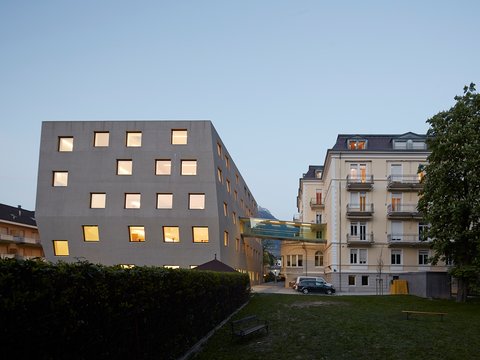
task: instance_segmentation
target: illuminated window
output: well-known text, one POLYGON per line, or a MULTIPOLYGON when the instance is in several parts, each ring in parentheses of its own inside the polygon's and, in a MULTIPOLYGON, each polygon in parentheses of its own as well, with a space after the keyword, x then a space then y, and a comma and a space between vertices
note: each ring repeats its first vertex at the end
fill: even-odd
POLYGON ((53 186, 56 187, 66 187, 68 184, 68 172, 66 171, 54 171, 53 174, 53 186))
POLYGON ((83 227, 84 241, 99 241, 99 232, 98 225, 84 225, 83 227))
POLYGON ((220 156, 221 158, 222 152, 222 147, 220 143, 217 143, 217 152, 218 156, 220 156))
POLYGON ((132 269, 136 266, 133 264, 120 264, 119 266, 123 269, 132 269))
POLYGON ((142 133, 140 132, 127 132, 126 146, 129 147, 141 147, 142 145, 142 133))
POLYGON ((190 269, 194 269, 199 266, 197 265, 190 265, 189 269, 190 267, 190 269))
POLYGON ((217 177, 219 182, 221 183, 223 182, 223 178, 222 171, 219 167, 217 170, 217 177))
POLYGON ((172 130, 171 137, 171 143, 174 145, 183 145, 187 144, 188 133, 187 130, 172 130))
POLYGON ((195 160, 182 160, 181 163, 181 175, 191 176, 196 175, 197 175, 197 161, 195 160))
POLYGON ((169 193, 158 193, 157 196, 157 209, 172 209, 173 207, 173 194, 169 193))
POLYGON ((231 191, 231 185, 229 180, 227 178, 226 182, 227 192, 230 193, 231 191))
POLYGON ((132 171, 133 165, 132 160, 117 160, 117 175, 132 175, 132 171))
POLYGON ((61 152, 69 152, 73 151, 73 142, 74 138, 72 137, 59 137, 58 140, 58 151, 61 152))
POLYGON ((205 194, 189 194, 189 209, 205 209, 205 194))
POLYGON ((91 193, 90 196, 90 208, 105 208, 106 206, 106 194, 104 193, 91 193))
POLYGON ((108 147, 109 145, 109 132, 95 132, 94 135, 94 146, 97 147, 108 147))
POLYGON ((237 223, 236 212, 232 212, 232 218, 233 224, 236 224, 237 223))
POLYGON ((224 231, 224 246, 228 246, 229 240, 229 233, 226 231, 224 231))
POLYGON ((128 209, 139 209, 141 204, 141 194, 135 193, 126 193, 125 196, 125 208, 128 209))
POLYGON ((365 140, 349 140, 348 143, 348 149, 351 150, 362 150, 366 149, 367 145, 367 141, 365 140))
POLYGON ((53 240, 54 254, 56 256, 68 256, 69 254, 68 240, 53 240))
POLYGON ((129 226, 129 236, 130 242, 144 242, 145 240, 145 230, 144 226, 129 226))
POLYGON ((225 156, 225 161, 227 170, 228 169, 230 169, 230 161, 228 156, 225 156))
POLYGON ((224 216, 228 216, 228 204, 226 203, 223 204, 224 216))
POLYGON ((171 160, 156 160, 156 175, 171 175, 171 160))
POLYGON ((193 242, 196 243, 208 243, 209 241, 209 236, 208 227, 192 227, 193 237, 193 242))
POLYGON ((169 269, 178 269, 181 267, 177 265, 165 265, 162 267, 169 269))
POLYGON ((175 242, 175 243, 180 241, 179 234, 179 227, 165 226, 163 228, 164 242, 175 242))

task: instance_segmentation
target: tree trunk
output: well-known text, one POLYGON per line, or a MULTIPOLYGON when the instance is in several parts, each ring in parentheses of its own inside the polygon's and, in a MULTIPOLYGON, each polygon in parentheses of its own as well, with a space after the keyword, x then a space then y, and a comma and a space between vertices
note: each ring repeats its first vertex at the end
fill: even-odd
POLYGON ((459 278, 457 279, 458 283, 457 288, 457 293, 456 302, 466 302, 467 298, 468 288, 468 279, 464 278, 459 278))

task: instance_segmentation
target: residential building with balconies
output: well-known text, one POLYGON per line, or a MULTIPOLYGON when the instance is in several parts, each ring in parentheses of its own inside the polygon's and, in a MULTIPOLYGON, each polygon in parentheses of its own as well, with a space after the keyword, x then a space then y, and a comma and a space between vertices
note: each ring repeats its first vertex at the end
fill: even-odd
POLYGON ((31 259, 36 258, 44 258, 43 250, 41 245, 34 212, 24 209, 20 206, 14 207, 0 203, 0 258, 31 259))
POLYGON ((97 263, 129 267, 135 265, 162 266, 172 268, 193 268, 216 258, 231 267, 249 274, 252 283, 258 283, 262 278, 263 253, 260 240, 253 238, 243 239, 239 218, 256 216, 257 204, 234 161, 210 121, 60 121, 43 123, 42 129, 37 194, 36 216, 46 257, 50 261, 61 260, 71 262, 83 259, 97 263))
POLYGON ((426 163, 429 152, 426 145, 426 136, 410 133, 395 135, 358 135, 350 134, 338 135, 335 145, 328 150, 323 165, 310 166, 299 182, 296 221, 322 224, 324 244, 283 243, 281 253, 284 258, 282 272, 286 275, 287 283, 299 275, 322 276, 342 291, 363 292, 388 291, 390 282, 402 274, 420 271, 446 271, 444 263, 434 266, 427 261, 431 255, 429 240, 423 236, 426 225, 422 221, 422 215, 417 211, 418 193, 422 187, 423 167, 426 163), (289 264, 285 260, 295 255, 303 261, 289 264), (322 261, 317 261, 321 255, 322 261))

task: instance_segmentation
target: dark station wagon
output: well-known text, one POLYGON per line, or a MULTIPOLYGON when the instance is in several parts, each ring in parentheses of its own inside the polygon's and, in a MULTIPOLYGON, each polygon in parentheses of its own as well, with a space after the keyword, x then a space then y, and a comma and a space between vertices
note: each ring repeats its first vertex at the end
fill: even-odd
POLYGON ((311 280, 304 280, 299 283, 297 287, 297 291, 299 291, 305 294, 312 292, 322 293, 330 295, 334 293, 335 293, 335 289, 331 284, 327 284, 326 282, 311 280))

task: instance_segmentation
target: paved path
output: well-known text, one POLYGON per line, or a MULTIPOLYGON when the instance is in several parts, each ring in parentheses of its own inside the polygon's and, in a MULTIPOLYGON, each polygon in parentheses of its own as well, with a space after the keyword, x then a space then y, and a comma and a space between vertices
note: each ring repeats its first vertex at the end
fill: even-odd
MULTIPOLYGON (((264 284, 256 285, 252 286, 252 293, 262 293, 281 294, 304 295, 296 291, 289 287, 285 287, 285 283, 283 282, 273 283, 275 282, 262 283, 264 284)), ((353 292, 345 292, 341 291, 343 292, 338 292, 334 295, 340 296, 349 295, 353 296, 366 295, 375 295, 375 293, 353 292)), ((389 295, 389 292, 384 292, 384 295, 389 295)))

